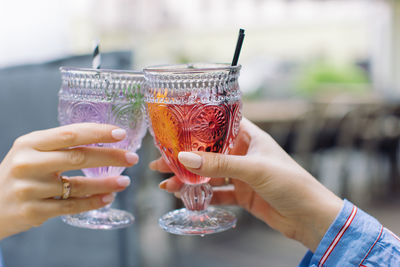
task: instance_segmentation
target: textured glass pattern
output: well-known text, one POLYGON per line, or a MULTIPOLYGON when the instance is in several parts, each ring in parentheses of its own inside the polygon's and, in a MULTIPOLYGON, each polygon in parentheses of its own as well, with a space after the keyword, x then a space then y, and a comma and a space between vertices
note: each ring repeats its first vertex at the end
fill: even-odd
POLYGON ((238 79, 241 66, 232 67, 222 64, 191 64, 187 65, 175 65, 150 68, 145 69, 145 77, 147 86, 146 103, 160 103, 180 105, 181 104, 196 104, 200 103, 207 104, 211 104, 232 103, 240 100, 241 96, 239 88, 238 79))
POLYGON ((221 153, 227 153, 232 145, 237 135, 241 118, 241 105, 238 79, 240 67, 225 68, 220 65, 211 65, 206 69, 198 69, 204 65, 194 64, 190 68, 182 69, 182 65, 170 66, 168 70, 162 68, 154 70, 150 68, 145 70, 146 86, 145 100, 147 105, 151 127, 150 131, 154 138, 156 145, 175 174, 185 183, 197 184, 206 182, 210 179, 189 173, 177 160, 178 151, 201 151, 221 153))
MULTIPOLYGON (((96 143, 88 146, 120 148, 134 152, 139 148, 146 131, 147 123, 145 113, 143 90, 144 84, 144 78, 143 73, 100 69, 61 68, 62 85, 59 94, 58 118, 61 125, 86 122, 91 122, 116 125, 126 130, 127 135, 124 140, 114 143, 96 143)), ((134 218, 130 213, 105 206, 100 209, 73 215, 63 216, 64 222, 79 227, 98 229, 113 229, 126 227, 133 223, 134 218)), ((88 168, 82 170, 86 177, 102 177, 119 176, 126 167, 105 166, 96 168, 88 168)))
POLYGON ((210 234, 223 231, 235 226, 237 218, 230 212, 208 206, 212 197, 212 187, 207 183, 210 178, 197 175, 190 172, 178 161, 178 153, 182 151, 199 151, 219 153, 228 153, 238 133, 241 116, 241 95, 238 82, 240 66, 231 67, 225 64, 188 64, 184 65, 173 65, 147 68, 144 70, 146 82, 145 98, 150 124, 150 131, 154 138, 155 143, 167 164, 180 180, 185 183, 181 190, 181 196, 186 208, 170 212, 160 218, 159 224, 165 230, 171 233, 186 235, 199 235, 210 234))
MULTIPOLYGON (((135 151, 140 147, 141 141, 146 132, 146 123, 142 90, 144 86, 144 81, 143 74, 132 72, 125 72, 102 70, 90 70, 61 68, 62 84, 59 94, 58 118, 61 125, 84 122, 90 122, 112 124, 121 127, 127 131, 127 136, 124 140, 117 143, 103 143, 92 145, 100 147, 114 147, 128 150, 135 151)), ((115 176, 121 174, 125 167, 102 167, 81 170, 89 177, 96 177, 115 176)))

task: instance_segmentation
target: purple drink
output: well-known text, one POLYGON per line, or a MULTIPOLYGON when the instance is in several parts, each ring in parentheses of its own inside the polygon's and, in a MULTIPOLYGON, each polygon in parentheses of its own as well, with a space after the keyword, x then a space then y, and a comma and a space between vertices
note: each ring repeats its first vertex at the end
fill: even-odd
MULTIPOLYGON (((134 152, 140 147, 141 141, 145 134, 147 125, 145 116, 143 99, 141 88, 144 83, 144 78, 142 73, 125 71, 84 69, 72 68, 61 68, 62 84, 59 94, 58 119, 61 125, 86 122, 89 122, 114 125, 126 130, 127 134, 125 139, 116 143, 100 143, 88 145, 89 146, 117 148, 123 149, 134 152)), ((120 210, 112 209, 108 206, 101 209, 63 217, 64 222, 79 227, 98 229, 112 229, 126 227, 133 223, 134 218, 130 213, 120 210)), ((88 177, 102 177, 117 176, 122 173, 125 167, 103 166, 102 167, 82 169, 83 173, 88 177)))
MULTIPOLYGON (((121 127, 127 131, 127 137, 122 141, 114 143, 99 143, 87 146, 107 147, 124 149, 131 151, 135 151, 140 148, 142 138, 143 138, 146 132, 146 125, 143 108, 141 105, 136 105, 126 101, 115 103, 99 102, 83 100, 77 100, 60 94, 59 101, 59 120, 61 125, 85 122, 89 122, 111 124, 121 127)), ((82 172, 88 177, 102 177, 117 176, 121 174, 126 167, 105 166, 103 167, 82 169, 82 172)))

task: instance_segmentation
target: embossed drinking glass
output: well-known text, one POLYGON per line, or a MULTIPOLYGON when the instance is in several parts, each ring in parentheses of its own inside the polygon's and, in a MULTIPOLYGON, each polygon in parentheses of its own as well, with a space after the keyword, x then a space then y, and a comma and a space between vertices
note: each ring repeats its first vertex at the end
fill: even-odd
MULTIPOLYGON (((72 68, 60 67, 62 82, 59 94, 58 118, 61 125, 85 122, 91 122, 115 125, 126 130, 127 135, 124 140, 114 143, 99 143, 88 146, 120 148, 134 152, 140 147, 142 139, 145 135, 147 126, 142 91, 144 83, 143 73, 126 71, 72 68)), ((133 223, 133 215, 125 211, 113 209, 109 205, 100 209, 73 215, 63 216, 63 222, 79 227, 97 229, 112 229, 125 227, 133 223)), ((105 166, 104 167, 81 169, 86 177, 100 177, 119 176, 126 167, 105 166)))
POLYGON ((228 153, 238 133, 241 116, 241 96, 238 81, 241 66, 232 66, 225 64, 198 64, 171 65, 151 67, 144 69, 146 83, 145 96, 150 124, 150 131, 154 138, 155 143, 169 167, 184 184, 180 192, 185 208, 169 212, 159 219, 160 226, 167 232, 184 235, 199 235, 210 234, 223 231, 234 227, 236 223, 236 218, 234 214, 226 210, 209 206, 212 195, 212 188, 208 183, 210 177, 203 177, 189 172, 178 160, 178 152, 183 151, 202 151, 220 153, 228 153))

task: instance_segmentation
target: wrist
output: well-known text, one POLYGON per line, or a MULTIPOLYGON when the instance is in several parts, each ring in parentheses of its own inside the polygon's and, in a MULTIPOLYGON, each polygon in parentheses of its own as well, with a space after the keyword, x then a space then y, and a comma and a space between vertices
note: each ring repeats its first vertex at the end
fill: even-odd
POLYGON ((317 248, 320 242, 328 230, 330 226, 334 221, 342 208, 344 204, 343 200, 321 185, 324 190, 319 190, 318 192, 314 192, 308 201, 302 217, 298 222, 299 236, 298 240, 309 249, 314 252, 317 248))

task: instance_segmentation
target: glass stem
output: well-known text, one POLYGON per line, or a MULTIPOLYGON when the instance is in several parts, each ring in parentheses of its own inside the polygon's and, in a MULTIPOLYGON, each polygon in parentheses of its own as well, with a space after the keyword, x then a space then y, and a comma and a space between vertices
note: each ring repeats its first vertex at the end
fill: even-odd
POLYGON ((187 209, 193 211, 199 211, 206 210, 210 203, 213 193, 212 188, 207 182, 202 184, 186 184, 180 189, 181 198, 186 208, 187 209))

